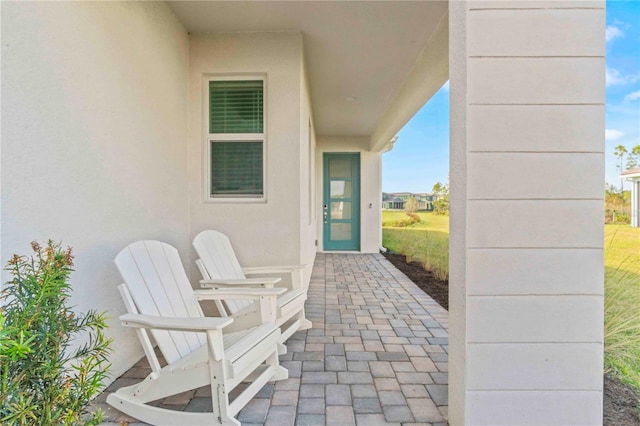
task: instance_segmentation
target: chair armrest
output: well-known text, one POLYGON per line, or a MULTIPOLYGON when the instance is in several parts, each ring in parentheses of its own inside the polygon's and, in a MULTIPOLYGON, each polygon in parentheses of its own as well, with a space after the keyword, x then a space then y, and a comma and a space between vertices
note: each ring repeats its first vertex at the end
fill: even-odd
POLYGON ((248 274, 253 274, 276 273, 281 273, 292 272, 297 270, 303 269, 311 265, 283 265, 279 266, 255 267, 242 268, 243 273, 248 274))
POLYGON ((143 328, 182 331, 205 332, 211 330, 221 330, 226 326, 233 322, 233 318, 220 318, 204 317, 200 318, 182 317, 165 317, 135 314, 125 314, 119 317, 123 326, 137 328, 143 328))
POLYGON ((243 268, 242 271, 247 275, 272 274, 290 274, 291 280, 290 289, 303 289, 303 270, 311 265, 284 265, 286 266, 262 267, 243 268))
POLYGON ((223 287, 249 287, 262 286, 273 287, 277 283, 281 281, 281 277, 275 277, 271 278, 266 278, 240 279, 206 279, 200 280, 200 286, 206 288, 210 288, 218 286, 223 287))
POLYGON ((278 296, 286 292, 286 288, 226 288, 222 289, 216 289, 194 290, 194 295, 198 301, 211 300, 219 300, 232 299, 230 300, 254 299, 259 307, 259 316, 261 323, 276 322, 278 313, 278 296))
POLYGON ((287 288, 225 288, 223 289, 216 289, 194 290, 194 294, 199 301, 208 300, 221 300, 230 299, 234 300, 247 299, 258 299, 261 297, 276 297, 286 292, 287 288))

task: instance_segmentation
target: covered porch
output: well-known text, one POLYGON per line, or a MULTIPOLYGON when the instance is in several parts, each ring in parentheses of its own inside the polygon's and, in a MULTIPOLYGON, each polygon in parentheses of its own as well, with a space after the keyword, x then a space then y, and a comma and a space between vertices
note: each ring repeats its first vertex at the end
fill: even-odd
POLYGON ((115 350, 110 360, 114 379, 128 370, 142 354, 133 331, 120 328, 118 318, 125 310, 116 286, 122 281, 112 259, 132 241, 153 239, 176 247, 194 283, 198 276, 191 241, 203 229, 221 230, 235 242, 239 261, 249 266, 316 263, 316 271, 305 270, 305 283, 314 275, 309 312, 318 324, 313 331, 290 341, 291 390, 279 388, 261 402, 261 417, 240 417, 245 423, 285 416, 302 418, 303 385, 318 385, 324 394, 311 401, 328 407, 322 421, 372 419, 426 423, 444 418, 431 391, 444 376, 428 349, 444 349, 437 334, 429 300, 395 275, 376 254, 381 244, 381 153, 392 146, 398 131, 445 82, 450 80, 450 235, 449 420, 451 424, 600 424, 602 419, 603 311, 603 204, 605 109, 605 1, 582 2, 458 1, 330 1, 8 2, 2 3, 2 147, 1 258, 23 252, 27 241, 52 239, 74 247, 73 303, 77 311, 108 311, 115 350), (366 255, 324 255, 324 236, 332 232, 323 215, 331 205, 323 159, 332 154, 360 155, 359 172, 341 177, 362 183, 352 211, 351 241, 366 255), (263 83, 256 133, 211 133, 211 82, 233 80, 263 83), (246 198, 218 199, 214 184, 216 144, 249 142, 242 153, 256 159, 254 191, 246 198), (406 395, 401 378, 423 377, 432 405, 425 395, 406 395), (333 405, 343 385, 353 405, 333 405), (401 405, 384 404, 381 392, 394 392, 401 405), (398 388, 380 390, 379 383, 397 383, 398 388))
MULTIPOLYGON (((288 353, 281 356, 281 363, 289 370, 289 379, 266 386, 236 417, 244 424, 298 425, 367 425, 411 423, 430 424, 446 424, 448 397, 448 313, 380 254, 338 254, 318 253, 314 264, 306 307, 307 317, 313 321, 313 329, 294 334, 287 343, 288 353)), ((137 421, 115 410, 104 402, 109 392, 144 379, 150 371, 144 358, 112 384, 97 400, 95 406, 105 411, 105 422, 137 421)), ((190 411, 211 411, 210 389, 205 387, 158 401, 165 408, 190 411)))

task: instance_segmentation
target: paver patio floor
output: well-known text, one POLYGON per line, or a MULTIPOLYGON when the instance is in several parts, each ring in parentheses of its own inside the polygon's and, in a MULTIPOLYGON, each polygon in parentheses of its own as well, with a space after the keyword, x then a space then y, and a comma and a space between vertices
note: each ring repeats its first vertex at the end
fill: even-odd
MULTIPOLYGON (((289 370, 289 379, 266 385, 237 416, 243 425, 321 425, 446 424, 448 371, 448 313, 391 264, 380 254, 320 254, 316 256, 306 306, 307 318, 313 322, 313 329, 294 334, 287 342, 288 353, 280 357, 282 365, 289 370)), ((136 421, 105 404, 108 393, 141 380, 150 372, 145 360, 141 360, 97 398, 93 406, 105 410, 105 422, 129 421, 132 426, 136 421)), ((211 411, 210 387, 202 388, 164 399, 157 404, 173 410, 198 411, 211 411)))

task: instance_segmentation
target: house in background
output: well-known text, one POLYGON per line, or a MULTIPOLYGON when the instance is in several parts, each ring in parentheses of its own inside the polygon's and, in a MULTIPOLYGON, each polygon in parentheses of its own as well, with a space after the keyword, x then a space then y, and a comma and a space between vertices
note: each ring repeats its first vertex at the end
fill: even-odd
POLYGON ((598 424, 602 421, 603 309, 603 235, 605 16, 604 1, 249 2, 2 2, 1 259, 27 251, 30 240, 51 238, 75 247, 74 303, 79 310, 109 310, 115 343, 112 372, 115 378, 142 355, 133 333, 115 325, 124 308, 116 289, 121 280, 112 262, 118 251, 136 239, 158 239, 176 246, 196 281, 191 239, 203 229, 214 228, 230 235, 242 263, 258 266, 273 263, 312 263, 318 251, 378 252, 381 240, 381 155, 397 132, 446 81, 450 80, 450 182, 451 186, 449 412, 450 424, 598 424))
POLYGON ((622 178, 631 183, 631 223, 630 223, 632 227, 640 227, 640 168, 635 168, 624 171, 621 175, 622 178))
POLYGON ((412 197, 416 199, 418 203, 418 210, 423 211, 433 211, 433 202, 437 200, 435 194, 419 193, 410 193, 406 192, 396 193, 386 193, 382 192, 382 208, 388 210, 404 210, 406 201, 412 197))
POLYGON ((382 193, 382 208, 388 210, 404 210, 404 205, 405 201, 403 199, 388 193, 382 193))

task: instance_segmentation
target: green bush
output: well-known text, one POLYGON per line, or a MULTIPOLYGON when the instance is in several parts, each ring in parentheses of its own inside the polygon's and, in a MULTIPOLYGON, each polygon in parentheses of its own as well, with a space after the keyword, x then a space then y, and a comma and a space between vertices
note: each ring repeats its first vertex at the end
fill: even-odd
POLYGON ((441 215, 448 215, 449 213, 449 199, 448 194, 447 196, 439 199, 434 202, 434 213, 441 215))
POLYGON ((86 409, 91 399, 98 394, 109 367, 107 360, 111 340, 104 337, 105 315, 90 311, 85 314, 76 315, 67 304, 72 289, 68 281, 73 266, 71 249, 62 250, 60 245, 49 241, 45 248, 33 241, 32 246, 34 254, 30 257, 14 255, 5 268, 14 276, 4 287, 0 299, 2 303, 0 326, 0 423, 10 425, 57 425, 98 424, 101 420, 101 413, 86 414, 86 409))
POLYGON ((629 214, 625 213, 617 213, 615 217, 616 223, 621 224, 630 224, 631 222, 631 218, 629 214))
POLYGON ((392 221, 387 222, 383 222, 383 226, 394 227, 406 227, 414 224, 421 221, 419 214, 411 213, 407 212, 405 213, 408 218, 392 221))

